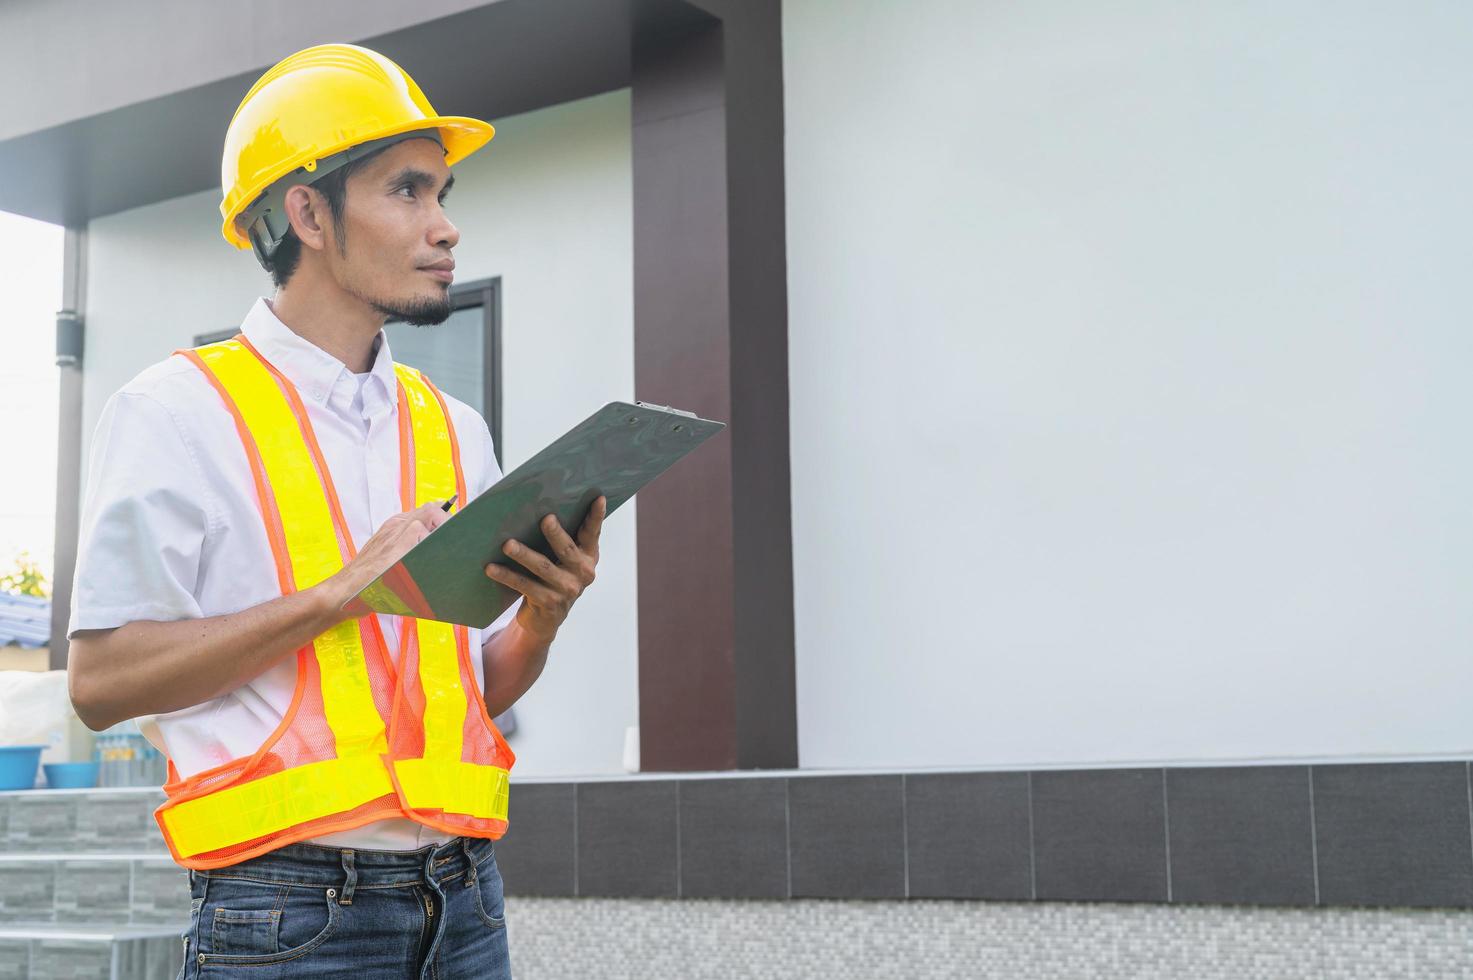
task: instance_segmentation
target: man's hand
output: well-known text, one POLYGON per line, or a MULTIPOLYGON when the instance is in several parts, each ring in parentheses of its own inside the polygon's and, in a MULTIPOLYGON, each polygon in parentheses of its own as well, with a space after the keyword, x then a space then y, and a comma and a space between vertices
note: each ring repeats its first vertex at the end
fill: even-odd
POLYGON ((484 570, 488 577, 521 593, 526 600, 516 614, 517 623, 524 629, 550 643, 576 601, 594 580, 599 554, 598 544, 607 504, 606 497, 601 495, 593 503, 574 541, 552 513, 542 519, 541 529, 557 558, 556 562, 515 540, 507 540, 503 552, 534 574, 536 578, 496 563, 489 563, 484 570))
POLYGON ((449 519, 449 515, 441 510, 442 501, 430 501, 413 510, 400 513, 388 518, 366 542, 349 563, 319 586, 330 595, 333 609, 337 611, 334 623, 371 614, 373 611, 354 598, 359 591, 392 566, 434 529, 449 519))

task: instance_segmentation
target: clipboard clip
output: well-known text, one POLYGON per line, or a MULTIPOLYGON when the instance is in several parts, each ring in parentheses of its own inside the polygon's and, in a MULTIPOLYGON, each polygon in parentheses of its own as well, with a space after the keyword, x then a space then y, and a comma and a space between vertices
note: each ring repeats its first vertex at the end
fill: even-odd
POLYGON ((670 406, 643 402, 636 400, 635 404, 641 407, 664 411, 694 419, 699 418, 696 414, 692 412, 676 409, 670 406))

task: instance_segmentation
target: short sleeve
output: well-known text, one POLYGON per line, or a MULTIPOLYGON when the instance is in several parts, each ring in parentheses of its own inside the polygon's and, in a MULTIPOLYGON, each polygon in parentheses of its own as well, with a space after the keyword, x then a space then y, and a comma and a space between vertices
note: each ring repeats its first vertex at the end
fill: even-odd
POLYGON ((195 592, 209 524, 203 481, 198 466, 168 408, 145 393, 119 391, 105 402, 93 439, 80 526, 68 637, 78 630, 112 628, 137 620, 171 621, 202 616, 195 592))

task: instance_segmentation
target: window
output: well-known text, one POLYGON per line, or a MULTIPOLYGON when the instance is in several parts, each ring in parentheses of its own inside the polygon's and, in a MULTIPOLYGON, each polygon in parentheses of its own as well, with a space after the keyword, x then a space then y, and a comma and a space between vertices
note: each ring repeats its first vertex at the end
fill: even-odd
POLYGON ((454 310, 446 322, 431 326, 413 326, 394 319, 385 324, 385 331, 394 359, 423 371, 442 391, 468 404, 485 418, 493 438, 498 466, 502 465, 501 397, 500 368, 501 364, 499 278, 471 282, 451 288, 454 310))
MULTIPOLYGON (((470 405, 485 418, 493 438, 498 466, 504 469, 502 458, 501 346, 499 277, 462 284, 451 288, 453 312, 445 322, 431 326, 415 326, 393 319, 384 324, 393 359, 423 371, 442 391, 470 405)), ((194 336, 193 347, 229 339, 237 334, 237 327, 194 336)))
POLYGON ((215 343, 232 338, 239 332, 239 328, 231 328, 203 334, 195 335, 192 342, 192 346, 196 347, 215 343))

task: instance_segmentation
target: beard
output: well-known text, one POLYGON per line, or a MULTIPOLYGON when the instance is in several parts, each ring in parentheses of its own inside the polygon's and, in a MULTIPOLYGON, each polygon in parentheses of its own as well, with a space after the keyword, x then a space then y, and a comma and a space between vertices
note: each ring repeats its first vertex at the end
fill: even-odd
POLYGON ((400 320, 414 326, 434 325, 444 322, 454 310, 447 288, 439 297, 417 297, 406 300, 384 300, 366 296, 361 297, 379 313, 391 320, 400 320))

